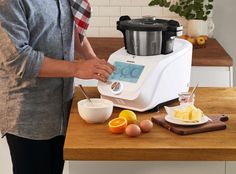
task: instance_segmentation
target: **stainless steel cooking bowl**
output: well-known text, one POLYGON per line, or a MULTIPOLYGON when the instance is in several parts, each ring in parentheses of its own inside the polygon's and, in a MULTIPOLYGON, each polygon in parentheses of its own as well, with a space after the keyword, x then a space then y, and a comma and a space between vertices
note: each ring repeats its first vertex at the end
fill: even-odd
POLYGON ((157 55, 161 54, 162 36, 162 32, 160 31, 148 31, 150 32, 144 31, 139 31, 127 30, 125 31, 126 39, 127 52, 134 55, 145 56, 157 55))

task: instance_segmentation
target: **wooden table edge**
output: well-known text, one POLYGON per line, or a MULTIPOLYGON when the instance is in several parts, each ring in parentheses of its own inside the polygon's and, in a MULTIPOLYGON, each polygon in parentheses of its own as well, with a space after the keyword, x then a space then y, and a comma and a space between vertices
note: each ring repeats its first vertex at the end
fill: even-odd
POLYGON ((236 149, 193 149, 194 150, 188 149, 189 150, 183 149, 179 150, 173 149, 156 149, 154 152, 153 149, 126 149, 128 150, 120 149, 70 149, 64 148, 64 156, 65 160, 72 160, 95 161, 236 161, 236 149), (135 156, 135 158, 131 157, 135 156))

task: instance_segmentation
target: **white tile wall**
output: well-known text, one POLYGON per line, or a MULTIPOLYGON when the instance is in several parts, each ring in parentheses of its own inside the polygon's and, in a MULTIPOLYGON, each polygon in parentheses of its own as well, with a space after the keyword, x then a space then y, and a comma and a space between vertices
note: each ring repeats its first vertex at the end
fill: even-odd
POLYGON ((147 7, 149 2, 151 1, 149 0, 131 0, 132 7, 133 6, 138 6, 143 7, 147 7))
POLYGON ((92 6, 109 6, 110 4, 110 0, 92 0, 88 1, 90 2, 92 6))
MULTIPOLYGON (((187 26, 187 22, 184 18, 180 18, 177 14, 171 12, 166 8, 157 7, 157 6, 153 7, 149 7, 148 4, 151 0, 90 0, 93 10, 92 18, 90 22, 90 26, 86 34, 90 37, 122 37, 122 34, 118 31, 116 29, 116 22, 122 14, 123 15, 128 15, 132 18, 138 18, 144 16, 156 16, 157 18, 170 19, 178 20, 184 27, 184 34, 186 31, 187 26)), ((171 1, 175 1, 177 0, 173 0, 171 1)))
POLYGON ((91 18, 91 22, 90 26, 93 27, 106 27, 110 26, 110 18, 108 17, 101 17, 93 16, 95 17, 91 18))
POLYGON ((141 7, 121 7, 121 15, 137 16, 141 16, 142 15, 141 11, 141 7))
POLYGON ((131 1, 129 0, 110 0, 110 6, 131 6, 131 1))
POLYGON ((157 17, 162 16, 163 12, 163 8, 159 7, 142 7, 142 13, 141 11, 142 16, 159 16, 157 17))

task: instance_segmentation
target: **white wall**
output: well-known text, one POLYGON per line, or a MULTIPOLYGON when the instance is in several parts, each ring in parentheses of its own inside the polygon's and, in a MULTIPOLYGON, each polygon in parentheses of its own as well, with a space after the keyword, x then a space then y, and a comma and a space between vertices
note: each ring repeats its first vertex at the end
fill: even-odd
MULTIPOLYGON (((87 32, 87 36, 92 37, 122 37, 121 32, 117 31, 116 28, 116 22, 119 18, 120 16, 124 15, 128 15, 132 18, 139 18, 143 16, 156 16, 157 18, 168 19, 174 19, 179 21, 184 27, 184 32, 185 34, 187 28, 187 24, 186 20, 180 17, 176 14, 171 12, 166 8, 158 7, 157 6, 153 7, 149 7, 148 4, 151 0, 90 0, 93 10, 92 17, 90 22, 90 26, 87 32)), ((173 0, 171 1, 175 1, 177 0, 173 0)), ((211 16, 212 18, 212 13, 211 16)))
POLYGON ((221 44, 234 60, 234 82, 236 85, 236 26, 235 13, 236 1, 234 0, 215 0, 214 3, 214 15, 213 20, 215 24, 215 27, 214 36, 221 44))
POLYGON ((93 9, 92 18, 90 22, 90 26, 88 31, 87 32, 87 36, 94 37, 120 37, 122 36, 120 32, 116 30, 116 22, 122 14, 123 15, 128 15, 132 18, 135 18, 148 15, 155 16, 159 18, 170 19, 170 18, 178 20, 184 26, 186 26, 186 20, 183 19, 178 16, 174 13, 169 12, 166 8, 154 7, 149 7, 148 4, 151 0, 90 0, 93 9))
POLYGON ((6 138, 1 139, 0 137, 0 174, 12 174, 12 166, 10 154, 6 139, 6 138))

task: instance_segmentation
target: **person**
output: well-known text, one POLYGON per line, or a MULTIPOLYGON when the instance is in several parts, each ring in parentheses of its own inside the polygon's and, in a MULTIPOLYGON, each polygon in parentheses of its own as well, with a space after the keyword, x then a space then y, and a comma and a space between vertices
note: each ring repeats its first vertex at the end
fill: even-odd
MULTIPOLYGON (((110 75, 114 71, 114 67, 104 60, 98 58, 94 52, 87 38, 83 38, 82 44, 78 44, 79 60, 74 61, 74 33, 78 34, 75 30, 74 19, 71 7, 70 0, 0 0, 0 107, 0 129, 3 136, 6 136, 12 160, 14 174, 61 174, 63 170, 63 148, 69 111, 73 94, 73 77, 84 79, 95 79, 106 82, 110 75)), ((81 43, 80 36, 77 41, 81 43)))

